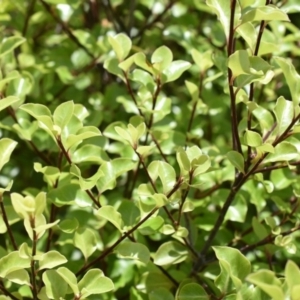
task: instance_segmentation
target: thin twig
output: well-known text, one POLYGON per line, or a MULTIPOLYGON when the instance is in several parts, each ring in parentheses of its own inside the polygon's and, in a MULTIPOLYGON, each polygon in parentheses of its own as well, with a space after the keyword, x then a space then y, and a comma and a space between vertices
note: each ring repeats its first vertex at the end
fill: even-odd
POLYGON ((3 220, 6 226, 9 237, 14 250, 18 250, 18 246, 17 245, 10 226, 7 216, 4 204, 3 203, 3 198, 1 194, 0 199, 0 207, 2 215, 3 220))
POLYGON ((38 292, 37 289, 36 278, 37 276, 35 266, 35 262, 34 258, 36 254, 37 244, 38 237, 35 228, 35 217, 30 217, 30 224, 32 232, 32 244, 31 263, 31 291, 32 289, 33 300, 37 300, 38 299, 37 296, 38 292))
POLYGON ((141 220, 127 232, 123 235, 112 245, 102 252, 102 254, 98 257, 92 261, 88 264, 82 267, 76 274, 76 276, 78 276, 85 272, 87 270, 98 262, 99 262, 114 250, 122 241, 128 237, 134 232, 144 223, 160 208, 156 207, 151 211, 149 212, 147 216, 143 219, 141 220))
MULTIPOLYGON (((232 132, 233 148, 236 152, 237 151, 242 154, 241 142, 240 141, 238 130, 238 123, 236 107, 236 99, 234 91, 233 80, 233 75, 232 71, 228 66, 228 81, 230 97, 231 117, 231 126, 232 132)), ((234 52, 234 32, 235 34, 234 25, 234 20, 236 5, 236 0, 231 0, 231 10, 230 21, 229 36, 228 40, 227 49, 228 57, 230 57, 234 52)))
POLYGON ((13 300, 18 300, 20 299, 16 297, 8 291, 6 289, 3 285, 2 281, 0 279, 0 291, 4 293, 3 294, 6 296, 8 296, 13 300))

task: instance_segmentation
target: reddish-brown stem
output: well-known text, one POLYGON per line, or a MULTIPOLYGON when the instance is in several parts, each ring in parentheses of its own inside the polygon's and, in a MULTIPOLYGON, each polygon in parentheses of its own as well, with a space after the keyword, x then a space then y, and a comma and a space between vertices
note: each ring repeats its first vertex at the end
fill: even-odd
POLYGON ((160 208, 155 207, 145 218, 141 220, 127 232, 118 239, 115 243, 105 250, 103 252, 100 256, 95 259, 88 264, 81 268, 76 274, 76 276, 78 276, 85 272, 87 270, 98 262, 99 262, 103 259, 109 254, 124 240, 128 237, 134 232, 145 222, 160 208))
POLYGON ((3 220, 6 226, 9 237, 14 250, 18 250, 18 247, 14 238, 13 233, 10 226, 7 216, 5 208, 3 202, 3 197, 1 194, 0 199, 0 207, 2 215, 3 220))
MULTIPOLYGON (((235 97, 233 81, 234 81, 233 74, 230 68, 228 66, 228 82, 230 98, 231 120, 232 139, 233 141, 233 150, 237 151, 242 154, 241 142, 240 141, 238 130, 238 123, 236 107, 236 97, 235 97)), ((234 25, 234 20, 236 5, 236 0, 231 0, 230 9, 231 9, 229 34, 227 46, 227 54, 229 58, 234 52, 234 32, 235 34, 234 25)))

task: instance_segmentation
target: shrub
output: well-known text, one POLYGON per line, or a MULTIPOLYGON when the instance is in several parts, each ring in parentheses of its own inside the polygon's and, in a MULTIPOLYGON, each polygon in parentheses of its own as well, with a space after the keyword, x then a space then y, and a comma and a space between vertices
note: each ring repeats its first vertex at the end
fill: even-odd
POLYGON ((0 51, 1 71, 0 207, 1 211, 0 226, 0 300, 14 299, 104 299, 156 300, 229 299, 299 299, 300 282, 299 259, 299 148, 300 89, 299 62, 299 6, 296 1, 227 0, 187 1, 161 0, 120 1, 40 0, 2 0, 0 17, 2 40, 0 51))

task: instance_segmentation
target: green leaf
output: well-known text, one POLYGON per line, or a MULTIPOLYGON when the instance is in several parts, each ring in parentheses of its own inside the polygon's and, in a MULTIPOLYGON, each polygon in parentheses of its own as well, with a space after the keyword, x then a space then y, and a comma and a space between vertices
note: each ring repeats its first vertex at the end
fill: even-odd
POLYGON ((235 198, 233 202, 228 209, 228 210, 225 216, 225 220, 228 220, 236 222, 244 223, 245 221, 246 216, 247 212, 247 203, 245 199, 240 195, 242 194, 238 194, 235 198))
POLYGON ((268 236, 268 232, 263 224, 262 225, 256 217, 253 217, 252 222, 252 226, 255 233, 260 240, 262 240, 266 237, 268 236))
POLYGON ((97 212, 96 214, 97 216, 105 219, 111 223, 121 232, 122 232, 123 224, 123 222, 121 214, 112 206, 102 206, 97 212))
POLYGON ((213 66, 212 55, 212 51, 210 50, 208 50, 204 52, 200 52, 197 50, 193 48, 191 51, 192 58, 199 68, 201 73, 205 72, 206 71, 213 66))
POLYGON ((290 260, 288 260, 288 261, 285 268, 285 280, 287 284, 289 291, 290 296, 291 294, 291 299, 297 299, 300 286, 300 273, 299 268, 296 263, 290 260))
POLYGON ((19 101, 21 99, 17 96, 10 96, 6 97, 2 99, 0 99, 0 111, 1 111, 15 103, 19 101))
POLYGON ((97 248, 97 242, 95 233, 92 229, 88 228, 82 228, 84 227, 77 229, 74 235, 74 246, 80 249, 86 260, 92 255, 97 248))
POLYGON ((101 294, 106 293, 113 290, 114 288, 114 284, 110 278, 104 276, 103 272, 101 270, 97 269, 91 269, 86 273, 80 281, 78 285, 81 292, 81 297, 84 298, 88 297, 89 295, 96 294, 101 294))
POLYGON ((64 280, 70 287, 75 295, 79 295, 79 288, 77 282, 77 280, 75 274, 68 269, 64 267, 59 267, 61 268, 57 269, 57 272, 64 280))
POLYGON ((69 101, 61 104, 56 108, 53 114, 53 120, 55 125, 59 126, 61 130, 63 130, 70 120, 74 112, 74 103, 73 101, 69 101))
POLYGON ((4 256, 0 259, 0 277, 5 278, 6 276, 12 272, 28 268, 30 267, 30 258, 21 258, 19 254, 19 251, 14 251, 4 256))
POLYGON ((60 176, 61 174, 59 169, 55 167, 49 166, 41 167, 43 166, 39 163, 34 163, 34 170, 43 174, 44 175, 43 178, 49 185, 50 186, 54 186, 56 182, 56 181, 60 176))
POLYGON ((115 250, 122 258, 124 258, 141 261, 142 263, 147 264, 150 260, 150 252, 148 248, 145 245, 128 241, 129 242, 124 242, 119 245, 115 250))
POLYGON ((84 140, 90 138, 94 137, 101 136, 101 132, 100 131, 97 127, 93 126, 86 126, 82 128, 78 130, 79 131, 75 134, 70 134, 67 138, 65 146, 68 150, 69 149, 75 145, 75 144, 80 143, 84 140))
POLYGON ((47 270, 43 273, 42 278, 46 288, 46 294, 48 298, 53 299, 64 299, 67 292, 68 286, 66 281, 61 279, 62 278, 58 272, 54 270, 47 270))
POLYGON ((78 228, 79 224, 77 220, 78 219, 72 218, 74 219, 65 219, 59 223, 58 227, 64 232, 67 233, 72 233, 78 228))
POLYGON ((94 145, 88 144, 86 144, 76 149, 72 156, 72 162, 76 164, 85 163, 89 162, 90 163, 102 164, 105 161, 109 161, 109 158, 107 154, 101 147, 94 145))
POLYGON ((227 158, 236 169, 243 173, 245 172, 244 169, 244 158, 242 154, 236 151, 229 151, 227 154, 227 158))
POLYGON ((289 161, 298 158, 299 155, 298 152, 297 148, 292 144, 286 141, 284 141, 280 143, 274 148, 274 153, 269 154, 264 160, 263 162, 265 163, 283 161, 289 161))
POLYGON ((297 72, 294 65, 293 65, 292 61, 289 60, 285 58, 279 57, 274 57, 275 62, 278 64, 284 75, 286 79, 292 98, 294 105, 298 105, 300 101, 300 76, 297 72))
POLYGON ((106 59, 103 66, 108 72, 113 74, 117 76, 123 80, 125 83, 125 78, 122 70, 119 66, 119 60, 116 58, 109 58, 107 59, 106 59))
POLYGON ((274 300, 280 300, 285 299, 285 297, 282 288, 282 284, 279 279, 276 278, 274 273, 272 271, 266 270, 261 270, 257 272, 252 274, 251 274, 247 277, 247 281, 248 281, 256 285, 267 294, 274 300))
POLYGON ((79 168, 76 165, 72 164, 70 168, 70 174, 71 174, 78 178, 80 186, 82 190, 88 190, 93 188, 96 184, 99 179, 99 178, 103 176, 103 173, 99 170, 100 168, 98 170, 94 175, 89 178, 84 178, 81 176, 81 172, 79 168))
POLYGON ((140 52, 136 54, 135 53, 134 60, 135 64, 141 68, 147 71, 151 74, 154 75, 155 73, 151 63, 147 61, 145 54, 141 52, 140 52))
POLYGON ((124 158, 117 158, 113 160, 108 162, 104 162, 101 166, 99 170, 100 171, 105 175, 100 177, 97 183, 97 187, 98 189, 101 193, 109 189, 113 189, 116 183, 116 178, 121 175, 131 170, 136 166, 136 162, 134 162, 130 159, 124 158))
POLYGON ((270 65, 264 60, 260 57, 254 56, 250 56, 246 50, 237 50, 229 57, 228 66, 232 71, 233 75, 233 79, 238 77, 237 86, 242 87, 248 84, 253 82, 258 81, 263 84, 268 84, 275 74, 271 69, 271 65, 270 65))
POLYGON ((22 269, 23 270, 17 270, 8 274, 7 274, 5 278, 10 281, 16 283, 20 285, 25 285, 29 286, 31 285, 30 281, 30 277, 28 272, 26 270, 22 269))
POLYGON ((48 107, 44 105, 36 103, 30 103, 26 104, 22 104, 24 105, 20 106, 20 109, 26 112, 32 116, 36 119, 39 120, 40 117, 45 116, 51 117, 51 113, 48 107))
POLYGON ((246 129, 244 136, 244 140, 245 144, 251 147, 257 147, 262 145, 263 143, 263 141, 261 135, 259 133, 246 129))
POLYGON ((170 241, 165 243, 164 243, 159 247, 154 256, 154 264, 161 266, 173 264, 177 264, 186 260, 188 256, 188 252, 185 246, 177 242, 170 241))
POLYGON ((239 250, 233 248, 220 246, 213 247, 213 248, 219 261, 221 272, 215 280, 215 283, 222 293, 226 293, 232 289, 231 282, 237 290, 242 286, 244 280, 251 270, 251 265, 247 258, 241 254, 239 250))
POLYGON ((8 138, 2 138, 0 141, 0 171, 6 163, 10 160, 10 157, 17 144, 18 143, 8 138))
POLYGON ((154 291, 155 291, 160 288, 164 288, 169 290, 174 287, 174 285, 170 280, 169 278, 165 276, 162 272, 152 271, 151 271, 146 275, 145 285, 148 293, 154 291))
POLYGON ((3 39, 2 44, 1 42, 0 57, 1 57, 8 53, 13 51, 14 49, 18 47, 23 43, 27 40, 26 39, 22 37, 18 36, 14 36, 10 37, 3 39))
POLYGON ((210 298, 205 291, 203 287, 196 283, 188 283, 186 284, 185 284, 179 288, 179 291, 176 296, 175 300, 209 300, 210 298))
POLYGON ((39 270, 46 269, 51 269, 57 266, 65 263, 68 261, 65 256, 64 256, 57 251, 53 250, 50 251, 41 255, 38 260, 39 260, 39 270))
POLYGON ((162 73, 165 77, 165 79, 163 76, 163 83, 171 82, 176 80, 181 76, 183 72, 190 68, 191 64, 189 62, 181 60, 175 60, 177 61, 173 61, 168 67, 164 69, 162 73))
POLYGON ((172 189, 176 181, 176 174, 174 168, 169 164, 165 162, 161 161, 154 161, 149 164, 148 169, 147 167, 150 176, 154 182, 156 181, 157 177, 159 177, 162 183, 163 187, 163 191, 165 194, 172 189))
POLYGON ((287 14, 277 7, 272 5, 266 5, 264 6, 252 8, 246 11, 246 13, 242 14, 241 21, 242 19, 242 24, 247 22, 260 21, 271 21, 275 20, 282 21, 289 21, 287 14))
POLYGON ((187 155, 183 148, 179 148, 176 154, 177 161, 179 165, 181 172, 182 175, 187 174, 190 170, 191 165, 187 155))
POLYGON ((191 82, 186 80, 185 83, 186 86, 192 98, 192 101, 198 101, 199 97, 199 92, 200 94, 199 87, 197 85, 191 82))
POLYGON ((167 47, 165 46, 161 46, 154 51, 151 57, 151 62, 153 66, 153 68, 157 70, 159 73, 166 69, 168 67, 169 67, 173 59, 173 55, 171 50, 167 47))
POLYGON ((75 204, 79 206, 80 207, 88 207, 92 205, 92 203, 90 197, 82 190, 81 189, 80 185, 75 183, 71 183, 73 184, 67 184, 59 187, 50 191, 49 191, 48 195, 47 195, 50 200, 58 206, 71 205, 75 204))
POLYGON ((126 35, 122 33, 120 33, 113 37, 112 36, 108 36, 108 40, 110 44, 115 52, 117 56, 119 61, 121 61, 125 59, 128 55, 131 49, 132 43, 129 37, 126 35))
POLYGON ((212 8, 213 12, 217 14, 219 20, 222 25, 224 32, 228 40, 229 35, 230 19, 230 5, 228 5, 228 1, 226 0, 206 0, 206 4, 210 7, 212 8))
POLYGON ((151 291, 149 294, 149 300, 174 300, 174 297, 170 291, 165 288, 162 288, 162 287, 151 291))
POLYGON ((293 120, 294 116, 294 105, 292 101, 287 101, 284 97, 280 96, 277 100, 274 110, 277 122, 277 135, 280 135, 289 127, 293 120))
POLYGON ((143 235, 149 235, 157 233, 159 229, 163 226, 164 222, 164 219, 160 216, 156 216, 154 217, 153 217, 144 222, 138 229, 139 232, 143 235))
POLYGON ((195 177, 199 176, 199 175, 204 173, 210 168, 211 164, 210 158, 206 155, 201 155, 197 158, 193 159, 192 164, 194 170, 193 175, 195 177))

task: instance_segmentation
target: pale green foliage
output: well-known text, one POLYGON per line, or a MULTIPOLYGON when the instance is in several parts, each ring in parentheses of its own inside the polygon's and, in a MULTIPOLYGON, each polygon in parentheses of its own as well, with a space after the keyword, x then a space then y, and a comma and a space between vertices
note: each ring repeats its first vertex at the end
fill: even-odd
POLYGON ((299 249, 300 145, 300 87, 298 39, 300 7, 296 0, 284 1, 247 0, 165 1, 141 0, 134 1, 24 0, 2 0, 0 18, 2 37, 0 45, 0 267, 0 300, 32 299, 53 300, 205 300, 212 299, 243 300, 298 300, 300 291, 299 249))

